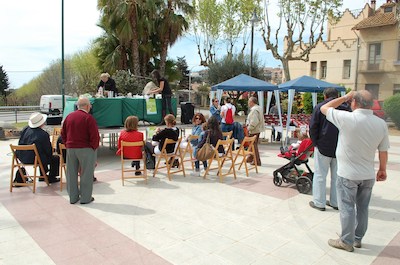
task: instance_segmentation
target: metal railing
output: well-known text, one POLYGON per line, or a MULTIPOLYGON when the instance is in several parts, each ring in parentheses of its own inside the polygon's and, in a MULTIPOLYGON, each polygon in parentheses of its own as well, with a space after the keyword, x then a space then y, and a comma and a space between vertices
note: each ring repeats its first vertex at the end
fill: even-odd
POLYGON ((0 106, 0 120, 2 121, 6 121, 6 117, 14 116, 14 120, 16 124, 18 120, 23 121, 28 120, 27 115, 35 111, 40 111, 40 106, 0 106), (21 119, 18 118, 20 117, 21 119))

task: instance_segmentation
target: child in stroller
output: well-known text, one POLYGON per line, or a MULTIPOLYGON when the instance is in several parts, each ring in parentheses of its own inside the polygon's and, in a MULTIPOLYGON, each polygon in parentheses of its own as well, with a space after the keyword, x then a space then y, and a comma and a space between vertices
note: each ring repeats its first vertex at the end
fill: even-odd
POLYGON ((300 193, 306 194, 310 192, 312 188, 313 173, 311 169, 308 164, 308 158, 312 156, 314 149, 311 139, 308 137, 307 132, 299 132, 299 139, 302 139, 300 145, 296 151, 288 151, 283 154, 279 154, 278 156, 283 157, 291 161, 279 168, 273 172, 273 181, 276 186, 281 186, 282 182, 289 183, 294 183, 300 193), (308 171, 303 173, 296 167, 302 164, 305 165, 308 171))

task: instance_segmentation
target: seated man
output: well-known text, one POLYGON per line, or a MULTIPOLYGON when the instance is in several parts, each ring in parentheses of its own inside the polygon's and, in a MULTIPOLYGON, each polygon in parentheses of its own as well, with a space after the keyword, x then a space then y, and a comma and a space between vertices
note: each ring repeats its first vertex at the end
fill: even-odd
MULTIPOLYGON (((46 172, 41 172, 42 176, 45 173, 49 172, 48 177, 49 183, 59 182, 61 180, 55 177, 59 175, 59 158, 57 155, 53 155, 53 152, 49 134, 45 130, 41 129, 45 126, 47 115, 36 112, 31 114, 28 122, 28 126, 23 129, 18 143, 20 145, 28 145, 35 144, 42 163, 46 172)), ((33 164, 35 155, 32 151, 17 151, 17 157, 21 162, 29 164, 33 164)), ((39 181, 44 181, 44 179, 39 179, 39 181)))

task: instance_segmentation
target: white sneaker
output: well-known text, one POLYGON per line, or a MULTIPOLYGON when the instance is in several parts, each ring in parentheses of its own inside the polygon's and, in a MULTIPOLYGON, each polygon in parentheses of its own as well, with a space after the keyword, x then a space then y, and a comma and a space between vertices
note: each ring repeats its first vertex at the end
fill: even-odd
POLYGON ((196 170, 192 172, 191 175, 192 176, 199 177, 200 175, 200 171, 196 171, 196 170))

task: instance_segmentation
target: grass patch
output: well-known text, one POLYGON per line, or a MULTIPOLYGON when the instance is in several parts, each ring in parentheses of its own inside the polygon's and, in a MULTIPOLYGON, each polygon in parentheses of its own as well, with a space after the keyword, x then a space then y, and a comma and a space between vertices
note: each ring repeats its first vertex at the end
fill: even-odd
POLYGON ((28 124, 28 122, 27 121, 23 122, 13 123, 13 125, 16 129, 20 130, 27 126, 28 124))

